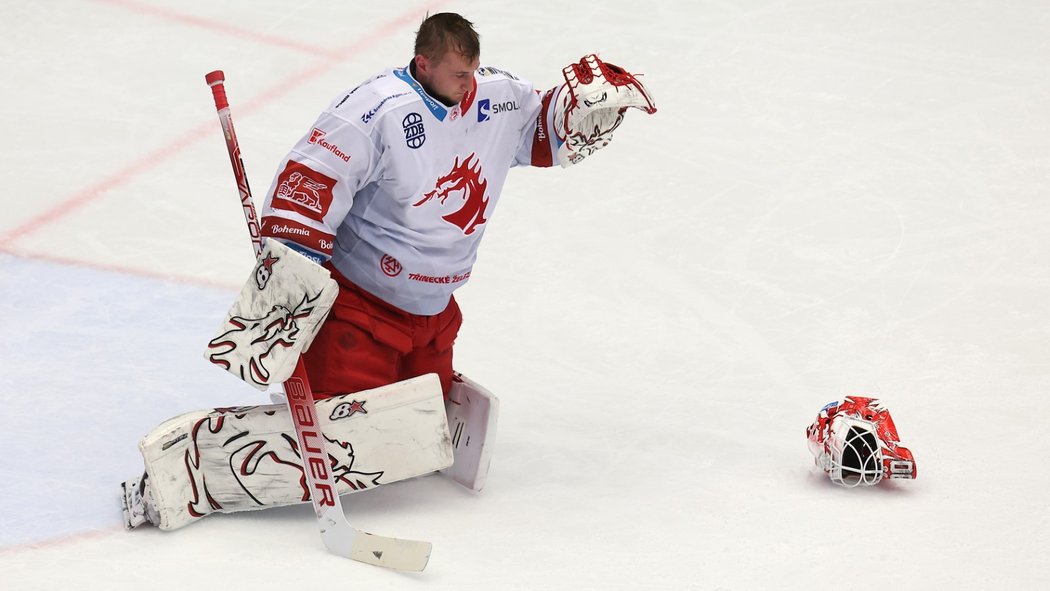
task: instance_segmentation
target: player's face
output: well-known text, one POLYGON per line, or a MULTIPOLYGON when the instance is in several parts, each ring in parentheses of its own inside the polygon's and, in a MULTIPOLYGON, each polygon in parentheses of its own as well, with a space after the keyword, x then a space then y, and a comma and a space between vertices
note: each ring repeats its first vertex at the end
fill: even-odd
POLYGON ((431 60, 421 55, 416 58, 416 64, 417 74, 421 83, 438 98, 452 104, 459 103, 473 88, 474 72, 479 66, 479 58, 471 60, 456 51, 449 51, 437 60, 431 60))

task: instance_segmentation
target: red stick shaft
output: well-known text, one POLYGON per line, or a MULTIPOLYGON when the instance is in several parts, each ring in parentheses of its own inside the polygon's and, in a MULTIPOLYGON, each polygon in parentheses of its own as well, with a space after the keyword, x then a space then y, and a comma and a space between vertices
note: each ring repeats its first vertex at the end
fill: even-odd
MULTIPOLYGON (((303 467, 310 490, 315 511, 320 519, 330 510, 343 514, 330 468, 329 458, 322 435, 312 392, 301 356, 292 375, 284 384, 289 408, 298 438, 300 454, 304 463, 303 467)), ((213 71, 206 76, 206 81, 212 89, 216 108, 225 137, 232 167, 240 195, 242 208, 257 258, 262 254, 261 238, 256 214, 226 96, 223 71, 213 71)))
POLYGON ((239 194, 243 212, 257 259, 262 252, 260 227, 254 206, 251 192, 241 155, 224 86, 224 74, 220 69, 206 75, 206 81, 211 88, 216 108, 224 135, 239 194))

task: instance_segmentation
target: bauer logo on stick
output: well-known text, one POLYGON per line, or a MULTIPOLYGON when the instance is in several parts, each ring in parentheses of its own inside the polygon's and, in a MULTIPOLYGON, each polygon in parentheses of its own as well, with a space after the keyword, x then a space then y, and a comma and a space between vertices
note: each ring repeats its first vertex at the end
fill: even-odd
MULTIPOLYGON (((185 499, 189 515, 195 518, 226 509, 222 504, 230 495, 229 491, 243 491, 247 498, 236 497, 242 505, 241 509, 308 500, 310 491, 304 476, 304 461, 292 437, 286 432, 288 417, 286 413, 265 412, 265 407, 245 407, 229 409, 215 409, 218 414, 205 416, 194 424, 191 431, 191 442, 183 454, 187 480, 193 485, 185 491, 190 495, 185 499), (207 450, 222 450, 227 460, 217 465, 202 465, 201 458, 208 456, 207 450)), ((371 489, 383 484, 384 471, 354 471, 355 453, 351 443, 325 437, 327 454, 334 481, 353 491, 371 489)))

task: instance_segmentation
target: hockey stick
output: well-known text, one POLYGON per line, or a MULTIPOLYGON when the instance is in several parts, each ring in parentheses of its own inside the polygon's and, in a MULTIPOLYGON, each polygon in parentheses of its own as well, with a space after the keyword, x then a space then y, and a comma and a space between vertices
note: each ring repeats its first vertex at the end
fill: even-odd
MULTIPOLYGON (((301 356, 292 375, 284 384, 289 409, 295 428, 304 471, 323 540, 327 548, 335 554, 373 565, 408 571, 422 571, 427 564, 432 546, 429 542, 393 538, 371 534, 354 528, 344 514, 331 471, 314 401, 301 356)), ((211 88, 240 195, 242 208, 257 258, 262 254, 261 233, 239 148, 225 91, 223 72, 217 70, 206 75, 206 81, 211 88)))

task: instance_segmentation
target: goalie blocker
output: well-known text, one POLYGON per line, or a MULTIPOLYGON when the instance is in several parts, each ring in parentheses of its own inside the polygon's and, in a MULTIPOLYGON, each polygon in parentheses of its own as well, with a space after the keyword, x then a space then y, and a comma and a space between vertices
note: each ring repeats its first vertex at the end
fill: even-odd
POLYGON ((338 287, 328 271, 277 240, 268 240, 253 270, 214 338, 210 341, 205 352, 206 359, 260 390, 265 390, 271 385, 282 383, 290 377, 301 354, 307 350, 327 316, 338 293, 338 287))

